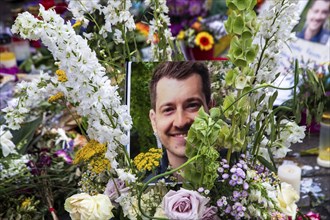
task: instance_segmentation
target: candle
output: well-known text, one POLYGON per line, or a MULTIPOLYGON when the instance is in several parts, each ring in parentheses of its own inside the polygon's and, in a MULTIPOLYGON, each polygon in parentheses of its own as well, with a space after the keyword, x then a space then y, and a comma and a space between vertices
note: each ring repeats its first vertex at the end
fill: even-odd
POLYGON ((301 173, 301 168, 294 164, 282 164, 282 165, 278 167, 278 176, 281 181, 281 182, 285 182, 292 185, 295 190, 297 191, 298 195, 300 195, 300 191, 301 173))

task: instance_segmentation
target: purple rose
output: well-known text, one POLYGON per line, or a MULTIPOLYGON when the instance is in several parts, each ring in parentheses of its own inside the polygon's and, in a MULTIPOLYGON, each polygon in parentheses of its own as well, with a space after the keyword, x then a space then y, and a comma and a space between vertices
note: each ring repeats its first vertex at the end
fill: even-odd
POLYGON ((106 195, 110 198, 111 201, 113 201, 119 197, 118 192, 119 191, 121 193, 127 192, 129 188, 125 186, 125 182, 119 179, 115 178, 116 179, 110 179, 109 182, 108 182, 105 190, 104 193, 106 195))
POLYGON ((202 217, 203 220, 220 220, 220 218, 216 215, 217 213, 217 207, 213 206, 206 208, 202 217))
POLYGON ((171 219, 182 219, 189 220, 202 219, 203 214, 205 213, 206 205, 209 200, 195 191, 187 190, 182 188, 178 191, 170 190, 164 197, 162 203, 162 207, 167 217, 171 219))

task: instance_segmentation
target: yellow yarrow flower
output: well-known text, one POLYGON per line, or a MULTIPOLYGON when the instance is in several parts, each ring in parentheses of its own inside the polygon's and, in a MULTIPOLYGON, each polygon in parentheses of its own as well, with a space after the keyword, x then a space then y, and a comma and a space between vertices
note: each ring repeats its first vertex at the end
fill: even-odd
POLYGON ((78 27, 82 25, 82 22, 78 20, 78 21, 75 22, 72 26, 73 28, 78 27))
POLYGON ((212 35, 211 35, 207 32, 203 31, 203 32, 198 33, 195 39, 195 44, 201 48, 201 50, 207 50, 205 51, 212 49, 214 43, 214 39, 212 35))
POLYGON ((68 79, 64 70, 59 69, 59 70, 56 71, 56 75, 58 76, 58 81, 62 82, 66 82, 68 79))
POLYGON ((64 97, 64 94, 62 92, 58 92, 58 93, 52 96, 48 99, 48 102, 51 103, 56 101, 64 97))
POLYGON ((147 153, 141 153, 136 156, 133 161, 135 166, 136 166, 139 171, 146 170, 150 171, 154 168, 159 166, 160 165, 159 161, 162 156, 162 150, 160 149, 151 148, 147 153))
POLYGON ((91 159, 94 155, 104 155, 107 149, 105 144, 102 144, 95 140, 90 140, 87 144, 78 150, 75 156, 75 158, 73 162, 75 164, 79 163, 83 161, 87 161, 91 159))
POLYGON ((106 170, 110 170, 111 167, 110 162, 108 159, 104 158, 100 159, 102 158, 97 158, 93 159, 90 163, 90 165, 92 169, 92 171, 98 174, 99 174, 104 171, 106 170))

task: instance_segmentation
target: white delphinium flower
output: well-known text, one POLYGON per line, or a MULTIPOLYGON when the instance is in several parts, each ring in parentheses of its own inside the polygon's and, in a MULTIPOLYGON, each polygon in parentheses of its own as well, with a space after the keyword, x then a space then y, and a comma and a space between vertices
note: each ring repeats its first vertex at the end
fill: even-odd
MULTIPOLYGON (((119 145, 128 143, 123 136, 131 125, 131 119, 128 113, 124 114, 123 112, 128 112, 127 107, 120 104, 121 100, 116 87, 112 86, 109 78, 105 76, 105 68, 99 63, 95 52, 90 49, 86 40, 76 34, 70 23, 65 23, 63 19, 52 10, 45 10, 43 6, 40 6, 40 17, 53 18, 46 22, 43 20, 39 20, 33 17, 29 17, 33 23, 36 19, 38 25, 34 28, 28 30, 27 36, 32 36, 37 33, 44 44, 51 52, 56 60, 59 61, 59 68, 65 72, 68 81, 60 82, 54 78, 51 79, 51 84, 44 87, 48 92, 46 95, 52 94, 51 89, 56 92, 62 92, 67 100, 71 103, 75 103, 75 107, 79 115, 88 117, 88 125, 87 132, 90 138, 109 145, 107 155, 114 160, 116 159, 110 155, 116 155, 116 150, 119 145), (119 122, 118 115, 122 117, 119 122), (124 143, 119 142, 124 140, 124 143)), ((26 17, 18 15, 13 28, 14 33, 19 33, 21 24, 26 17)), ((111 161, 112 168, 116 169, 117 161, 111 161)))
POLYGON ((17 153, 15 149, 15 145, 11 140, 13 137, 9 130, 5 130, 5 126, 3 125, 1 125, 0 128, 0 148, 1 146, 3 156, 6 157, 10 154, 17 153))
POLYGON ((290 153, 291 149, 290 148, 291 144, 297 143, 301 143, 305 136, 305 126, 298 126, 294 121, 290 121, 286 119, 284 119, 280 121, 280 125, 282 126, 281 130, 280 130, 278 139, 273 142, 272 145, 271 149, 270 149, 274 158, 282 158, 286 156, 289 151, 290 153))
POLYGON ((108 0, 107 5, 107 6, 101 8, 101 11, 104 15, 105 20, 105 24, 102 31, 106 31, 112 33, 113 31, 113 26, 114 28, 114 40, 116 44, 120 43, 124 44, 125 42, 122 37, 122 36, 127 30, 131 31, 135 29, 135 24, 133 16, 130 12, 129 10, 132 6, 132 4, 130 0, 108 0), (122 25, 124 26, 124 30, 122 30, 118 29, 117 25, 122 25))
POLYGON ((88 20, 84 17, 84 15, 90 13, 90 14, 94 12, 95 10, 100 8, 99 2, 101 2, 98 0, 66 0, 69 2, 68 5, 68 10, 71 11, 71 12, 76 20, 81 21, 86 25, 88 24, 88 20))
POLYGON ((256 62, 252 65, 256 68, 258 68, 257 77, 257 82, 262 83, 269 83, 275 79, 276 71, 279 64, 279 58, 280 52, 284 45, 293 40, 291 31, 298 22, 299 18, 298 7, 299 7, 298 0, 276 0, 271 2, 273 5, 270 6, 268 10, 263 10, 261 14, 258 16, 258 20, 260 23, 260 28, 258 33, 256 37, 261 43, 258 55, 257 54, 256 62))
POLYGON ((149 29, 148 40, 151 44, 152 56, 152 60, 154 61, 165 60, 171 61, 172 59, 172 50, 170 46, 170 42, 174 39, 169 29, 163 27, 169 27, 170 25, 170 19, 167 14, 168 12, 168 8, 165 0, 157 0, 158 2, 158 7, 154 7, 156 6, 152 4, 150 4, 150 8, 155 11, 156 14, 157 12, 157 19, 153 18, 149 23, 149 29), (159 48, 154 41, 154 34, 156 34, 157 33, 161 33, 164 35, 164 39, 160 39, 161 44, 162 43, 166 43, 167 47, 165 48, 165 52, 164 50, 160 50, 159 48), (167 57, 162 57, 165 56, 167 57))
POLYGON ((36 108, 41 102, 49 97, 50 92, 53 93, 55 89, 52 84, 47 84, 45 80, 47 80, 50 78, 48 74, 41 72, 40 74, 40 78, 36 78, 28 82, 23 81, 17 84, 16 88, 18 93, 22 95, 18 98, 14 98, 9 101, 7 107, 1 110, 6 113, 5 117, 7 124, 11 129, 15 130, 20 128, 20 124, 26 121, 32 120, 38 117, 40 112, 38 111, 31 112, 30 109, 36 108), (43 84, 48 86, 45 87, 39 86, 43 84))
POLYGON ((118 176, 119 179, 126 182, 127 181, 128 183, 135 182, 137 178, 136 177, 135 175, 127 172, 126 173, 124 169, 116 169, 118 176))

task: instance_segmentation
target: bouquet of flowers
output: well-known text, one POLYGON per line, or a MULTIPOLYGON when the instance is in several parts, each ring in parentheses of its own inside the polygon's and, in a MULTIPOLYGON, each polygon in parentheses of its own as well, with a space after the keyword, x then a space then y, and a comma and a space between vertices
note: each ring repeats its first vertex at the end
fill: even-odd
MULTIPOLYGON (((115 1, 69 1, 69 7, 78 22, 74 25, 67 23, 53 11, 41 7, 38 19, 27 13, 20 14, 11 30, 27 39, 41 40, 54 56, 58 69, 55 73, 42 73, 39 80, 20 84, 20 96, 12 100, 4 110, 6 122, 1 133, 7 137, 5 145, 1 143, 2 149, 8 148, 10 154, 14 153, 16 148, 11 142, 10 130, 19 129, 23 123, 31 118, 30 110, 41 105, 43 100, 48 100, 52 104, 59 103, 63 106, 72 106, 79 116, 77 123, 82 134, 86 137, 87 143, 75 153, 73 161, 82 171, 77 194, 68 194, 64 206, 72 219, 210 219, 285 219, 289 217, 295 218, 297 211, 296 203, 299 197, 290 184, 280 183, 276 174, 276 159, 284 157, 289 150, 292 143, 300 142, 304 137, 304 127, 299 127, 291 118, 277 117, 276 113, 281 110, 292 111, 289 107, 280 106, 274 109, 273 104, 277 96, 276 88, 272 83, 279 74, 275 74, 278 56, 282 46, 291 39, 290 30, 296 23, 298 18, 296 0, 271 1, 274 5, 258 18, 253 10, 256 1, 227 0, 227 5, 232 12, 225 23, 226 31, 233 36, 228 55, 232 67, 225 73, 224 82, 228 92, 219 106, 212 108, 207 114, 202 108, 188 132, 186 150, 187 162, 178 167, 147 179, 148 173, 153 172, 159 165, 162 156, 161 149, 152 149, 139 155, 133 161, 129 156, 125 147, 128 143, 127 131, 131 129, 131 119, 126 105, 122 105, 120 86, 117 80, 124 71, 124 59, 139 60, 138 50, 131 50, 127 44, 135 28, 133 17, 129 10, 131 2, 127 0, 115 1), (81 35, 76 33, 76 28, 90 22, 92 30, 81 35), (101 26, 92 15, 103 16, 104 21, 101 26), (227 154, 223 157, 219 152, 224 150, 227 154)), ((164 0, 144 1, 153 13, 153 17, 149 22, 149 34, 153 61, 178 60, 169 28, 168 9, 164 0), (152 40, 156 32, 159 40, 156 42, 152 40)))

